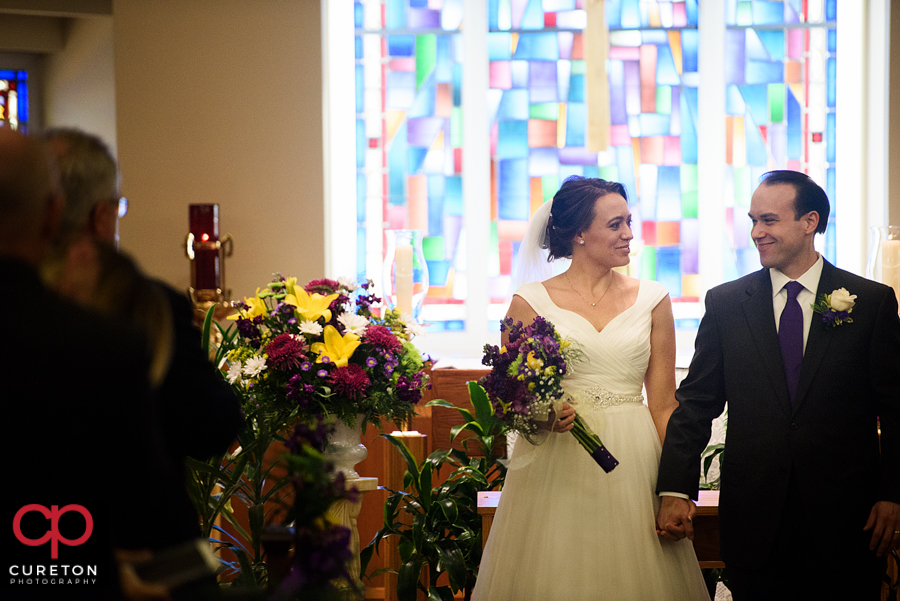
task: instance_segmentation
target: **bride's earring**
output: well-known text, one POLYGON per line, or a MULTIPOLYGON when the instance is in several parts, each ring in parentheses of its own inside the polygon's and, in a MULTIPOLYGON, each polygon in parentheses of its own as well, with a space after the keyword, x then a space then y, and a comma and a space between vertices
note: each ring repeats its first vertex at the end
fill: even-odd
POLYGON ((579 242, 580 245, 584 245, 585 243, 584 239, 580 239, 579 242))

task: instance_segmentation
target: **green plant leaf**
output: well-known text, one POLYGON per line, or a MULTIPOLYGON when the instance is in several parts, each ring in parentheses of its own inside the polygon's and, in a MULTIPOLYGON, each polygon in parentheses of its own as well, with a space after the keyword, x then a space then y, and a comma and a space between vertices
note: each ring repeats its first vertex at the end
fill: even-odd
POLYGON ((454 597, 452 592, 445 586, 440 587, 430 586, 428 590, 428 601, 453 601, 454 597))
POLYGON ((445 517, 449 523, 454 524, 456 523, 459 516, 459 513, 456 502, 452 499, 446 499, 441 501, 439 505, 445 517))
POLYGON ((448 547, 438 547, 442 568, 448 573, 451 586, 454 591, 459 590, 465 587, 466 577, 466 569, 465 560, 462 553, 458 547, 455 545, 448 547))
POLYGON ((489 416, 493 415, 493 410, 486 392, 484 388, 474 381, 471 381, 467 383, 470 400, 474 408, 479 421, 486 420, 489 416))
POLYGON ((207 311, 204 320, 201 332, 201 348, 203 351, 204 355, 209 356, 210 335, 211 329, 211 324, 213 320, 213 315, 218 303, 214 303, 207 311))
POLYGON ((424 564, 424 558, 417 556, 402 564, 398 572, 397 591, 399 601, 416 601, 418 584, 421 571, 424 564))
POLYGON ((407 470, 412 476, 414 480, 418 480, 419 474, 418 466, 415 459, 403 441, 388 434, 380 435, 387 439, 399 451, 406 462, 407 466, 407 470))

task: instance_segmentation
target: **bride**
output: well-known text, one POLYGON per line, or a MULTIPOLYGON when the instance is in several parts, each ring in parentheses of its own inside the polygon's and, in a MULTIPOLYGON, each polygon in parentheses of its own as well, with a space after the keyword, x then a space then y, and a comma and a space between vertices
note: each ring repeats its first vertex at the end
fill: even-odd
POLYGON ((558 276, 526 284, 515 292, 507 315, 528 325, 539 314, 555 325, 561 336, 574 342, 584 353, 584 359, 571 366, 563 384, 568 400, 547 427, 552 431, 541 445, 534 446, 522 439, 514 446, 510 467, 482 561, 472 599, 488 601, 552 600, 693 601, 709 599, 690 540, 674 542, 657 536, 655 522, 659 499, 655 493, 658 463, 667 422, 675 406, 675 336, 671 303, 666 290, 656 282, 635 280, 612 270, 629 263, 631 218, 623 185, 599 179, 573 177, 566 180, 554 197, 535 214, 520 250, 518 279, 528 281, 524 272, 538 272, 541 247, 549 250, 548 260, 572 257, 569 269, 558 276), (621 464, 606 475, 569 432, 577 411, 621 464), (646 386, 647 404, 642 403, 642 385, 646 386))

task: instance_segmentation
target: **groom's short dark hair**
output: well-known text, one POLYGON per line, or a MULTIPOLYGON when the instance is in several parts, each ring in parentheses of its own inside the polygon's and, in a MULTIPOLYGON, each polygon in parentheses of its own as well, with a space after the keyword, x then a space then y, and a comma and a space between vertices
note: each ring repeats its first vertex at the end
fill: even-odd
POLYGON ((813 211, 817 212, 819 216, 819 222, 815 232, 822 234, 826 231, 827 223, 830 211, 830 204, 826 193, 819 185, 806 174, 790 170, 775 170, 763 174, 760 178, 760 185, 788 184, 794 187, 795 193, 794 207, 795 213, 795 220, 799 220, 803 215, 813 211))

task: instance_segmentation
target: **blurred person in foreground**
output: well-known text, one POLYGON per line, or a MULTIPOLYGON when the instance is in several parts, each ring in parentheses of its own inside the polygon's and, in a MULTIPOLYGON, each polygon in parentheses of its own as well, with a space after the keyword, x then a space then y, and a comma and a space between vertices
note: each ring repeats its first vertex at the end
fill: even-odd
MULTIPOLYGON (((60 292, 95 310, 122 318, 146 334, 152 359, 150 375, 157 401, 171 469, 182 472, 186 456, 204 460, 225 452, 237 435, 242 419, 239 401, 202 350, 200 333, 193 323, 193 309, 187 297, 162 282, 145 277, 131 259, 117 253, 119 216, 124 215, 126 202, 120 198, 118 168, 110 150, 97 136, 76 129, 61 128, 44 131, 43 137, 58 165, 66 203, 60 240, 45 270, 46 277, 60 292)), ((173 508, 169 527, 154 534, 151 546, 156 550, 171 548, 197 539, 200 535, 197 513, 183 487, 177 505, 173 508)))
MULTIPOLYGON (((139 491, 147 486, 165 492, 172 483, 165 463, 158 459, 163 450, 148 386, 146 344, 138 333, 85 310, 57 296, 41 283, 38 270, 56 234, 64 202, 49 155, 38 141, 0 127, 0 291, 14 307, 0 333, 0 361, 10 372, 2 387, 4 415, 4 448, 11 452, 4 470, 3 518, 8 527, 4 572, 7 576, 0 582, 0 598, 122 599, 122 580, 112 554, 125 540, 140 541, 141 530, 163 526, 151 516, 146 524, 136 518, 152 511, 150 499, 139 491), (84 571, 78 578, 72 575, 78 565, 84 571), (96 566, 96 574, 90 575, 89 566, 96 566), (128 503, 114 502, 127 496, 128 503), (53 520, 54 509, 62 514, 53 520)), ((164 591, 142 589, 148 598, 166 598, 164 591)))

